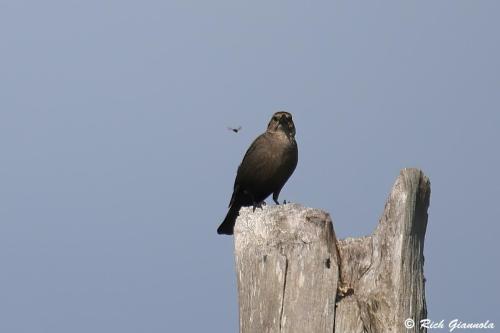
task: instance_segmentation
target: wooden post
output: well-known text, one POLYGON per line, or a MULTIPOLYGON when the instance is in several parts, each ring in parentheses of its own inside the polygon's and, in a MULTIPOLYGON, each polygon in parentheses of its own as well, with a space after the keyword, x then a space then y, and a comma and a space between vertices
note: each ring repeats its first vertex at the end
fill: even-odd
POLYGON ((337 241, 329 214, 317 209, 308 208, 295 204, 266 207, 262 209, 242 208, 235 227, 235 251, 239 298, 240 332, 245 333, 281 332, 350 333, 426 332, 418 327, 420 319, 426 318, 423 266, 423 247, 427 221, 427 211, 430 195, 430 182, 419 169, 404 169, 398 178, 386 203, 384 213, 374 233, 367 237, 337 241), (405 322, 410 317, 416 324, 411 328, 405 327, 405 322))

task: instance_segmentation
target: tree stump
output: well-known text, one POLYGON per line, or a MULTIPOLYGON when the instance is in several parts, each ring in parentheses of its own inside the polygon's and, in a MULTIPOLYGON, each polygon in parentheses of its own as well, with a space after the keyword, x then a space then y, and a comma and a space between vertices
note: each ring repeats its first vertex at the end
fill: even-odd
POLYGON ((423 268, 423 247, 427 221, 427 211, 430 195, 430 182, 419 169, 404 169, 396 180, 385 206, 385 210, 374 233, 368 237, 348 239, 337 241, 329 214, 323 211, 294 204, 267 206, 262 209, 242 208, 236 223, 234 237, 239 300, 240 332, 245 333, 282 332, 319 333, 323 332, 346 333, 426 332, 419 328, 419 320, 426 318, 426 309, 423 268), (407 321, 408 317, 414 321, 414 327, 407 321))

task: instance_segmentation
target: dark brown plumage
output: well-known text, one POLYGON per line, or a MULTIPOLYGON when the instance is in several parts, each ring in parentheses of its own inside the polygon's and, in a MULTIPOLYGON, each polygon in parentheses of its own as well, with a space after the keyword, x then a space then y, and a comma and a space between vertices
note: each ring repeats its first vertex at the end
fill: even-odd
POLYGON ((229 211, 223 222, 217 229, 218 234, 232 235, 235 222, 241 207, 246 206, 258 206, 272 193, 274 202, 279 205, 278 199, 280 191, 295 169, 298 161, 298 151, 295 139, 295 127, 290 113, 281 111, 274 114, 269 123, 266 132, 256 138, 247 151, 238 169, 229 206, 229 211))

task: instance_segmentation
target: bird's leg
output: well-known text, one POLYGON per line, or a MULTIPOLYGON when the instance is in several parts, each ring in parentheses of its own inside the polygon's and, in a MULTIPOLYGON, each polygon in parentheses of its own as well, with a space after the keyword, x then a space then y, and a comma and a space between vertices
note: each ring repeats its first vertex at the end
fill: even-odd
POLYGON ((273 195, 273 201, 278 205, 280 204, 278 200, 279 195, 280 191, 279 189, 278 191, 274 192, 273 195))

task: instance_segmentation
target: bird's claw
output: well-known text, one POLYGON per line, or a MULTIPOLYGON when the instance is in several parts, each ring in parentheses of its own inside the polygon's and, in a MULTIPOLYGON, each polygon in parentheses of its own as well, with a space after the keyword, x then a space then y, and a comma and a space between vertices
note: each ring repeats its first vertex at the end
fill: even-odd
MULTIPOLYGON (((277 199, 275 200, 273 199, 276 204, 276 205, 280 205, 279 201, 277 199)), ((290 203, 288 202, 285 200, 284 199, 283 204, 287 205, 285 204, 290 203)))
POLYGON ((266 202, 264 201, 262 201, 258 203, 254 203, 253 206, 253 212, 255 212, 255 209, 258 208, 263 209, 263 206, 266 206, 266 202))

